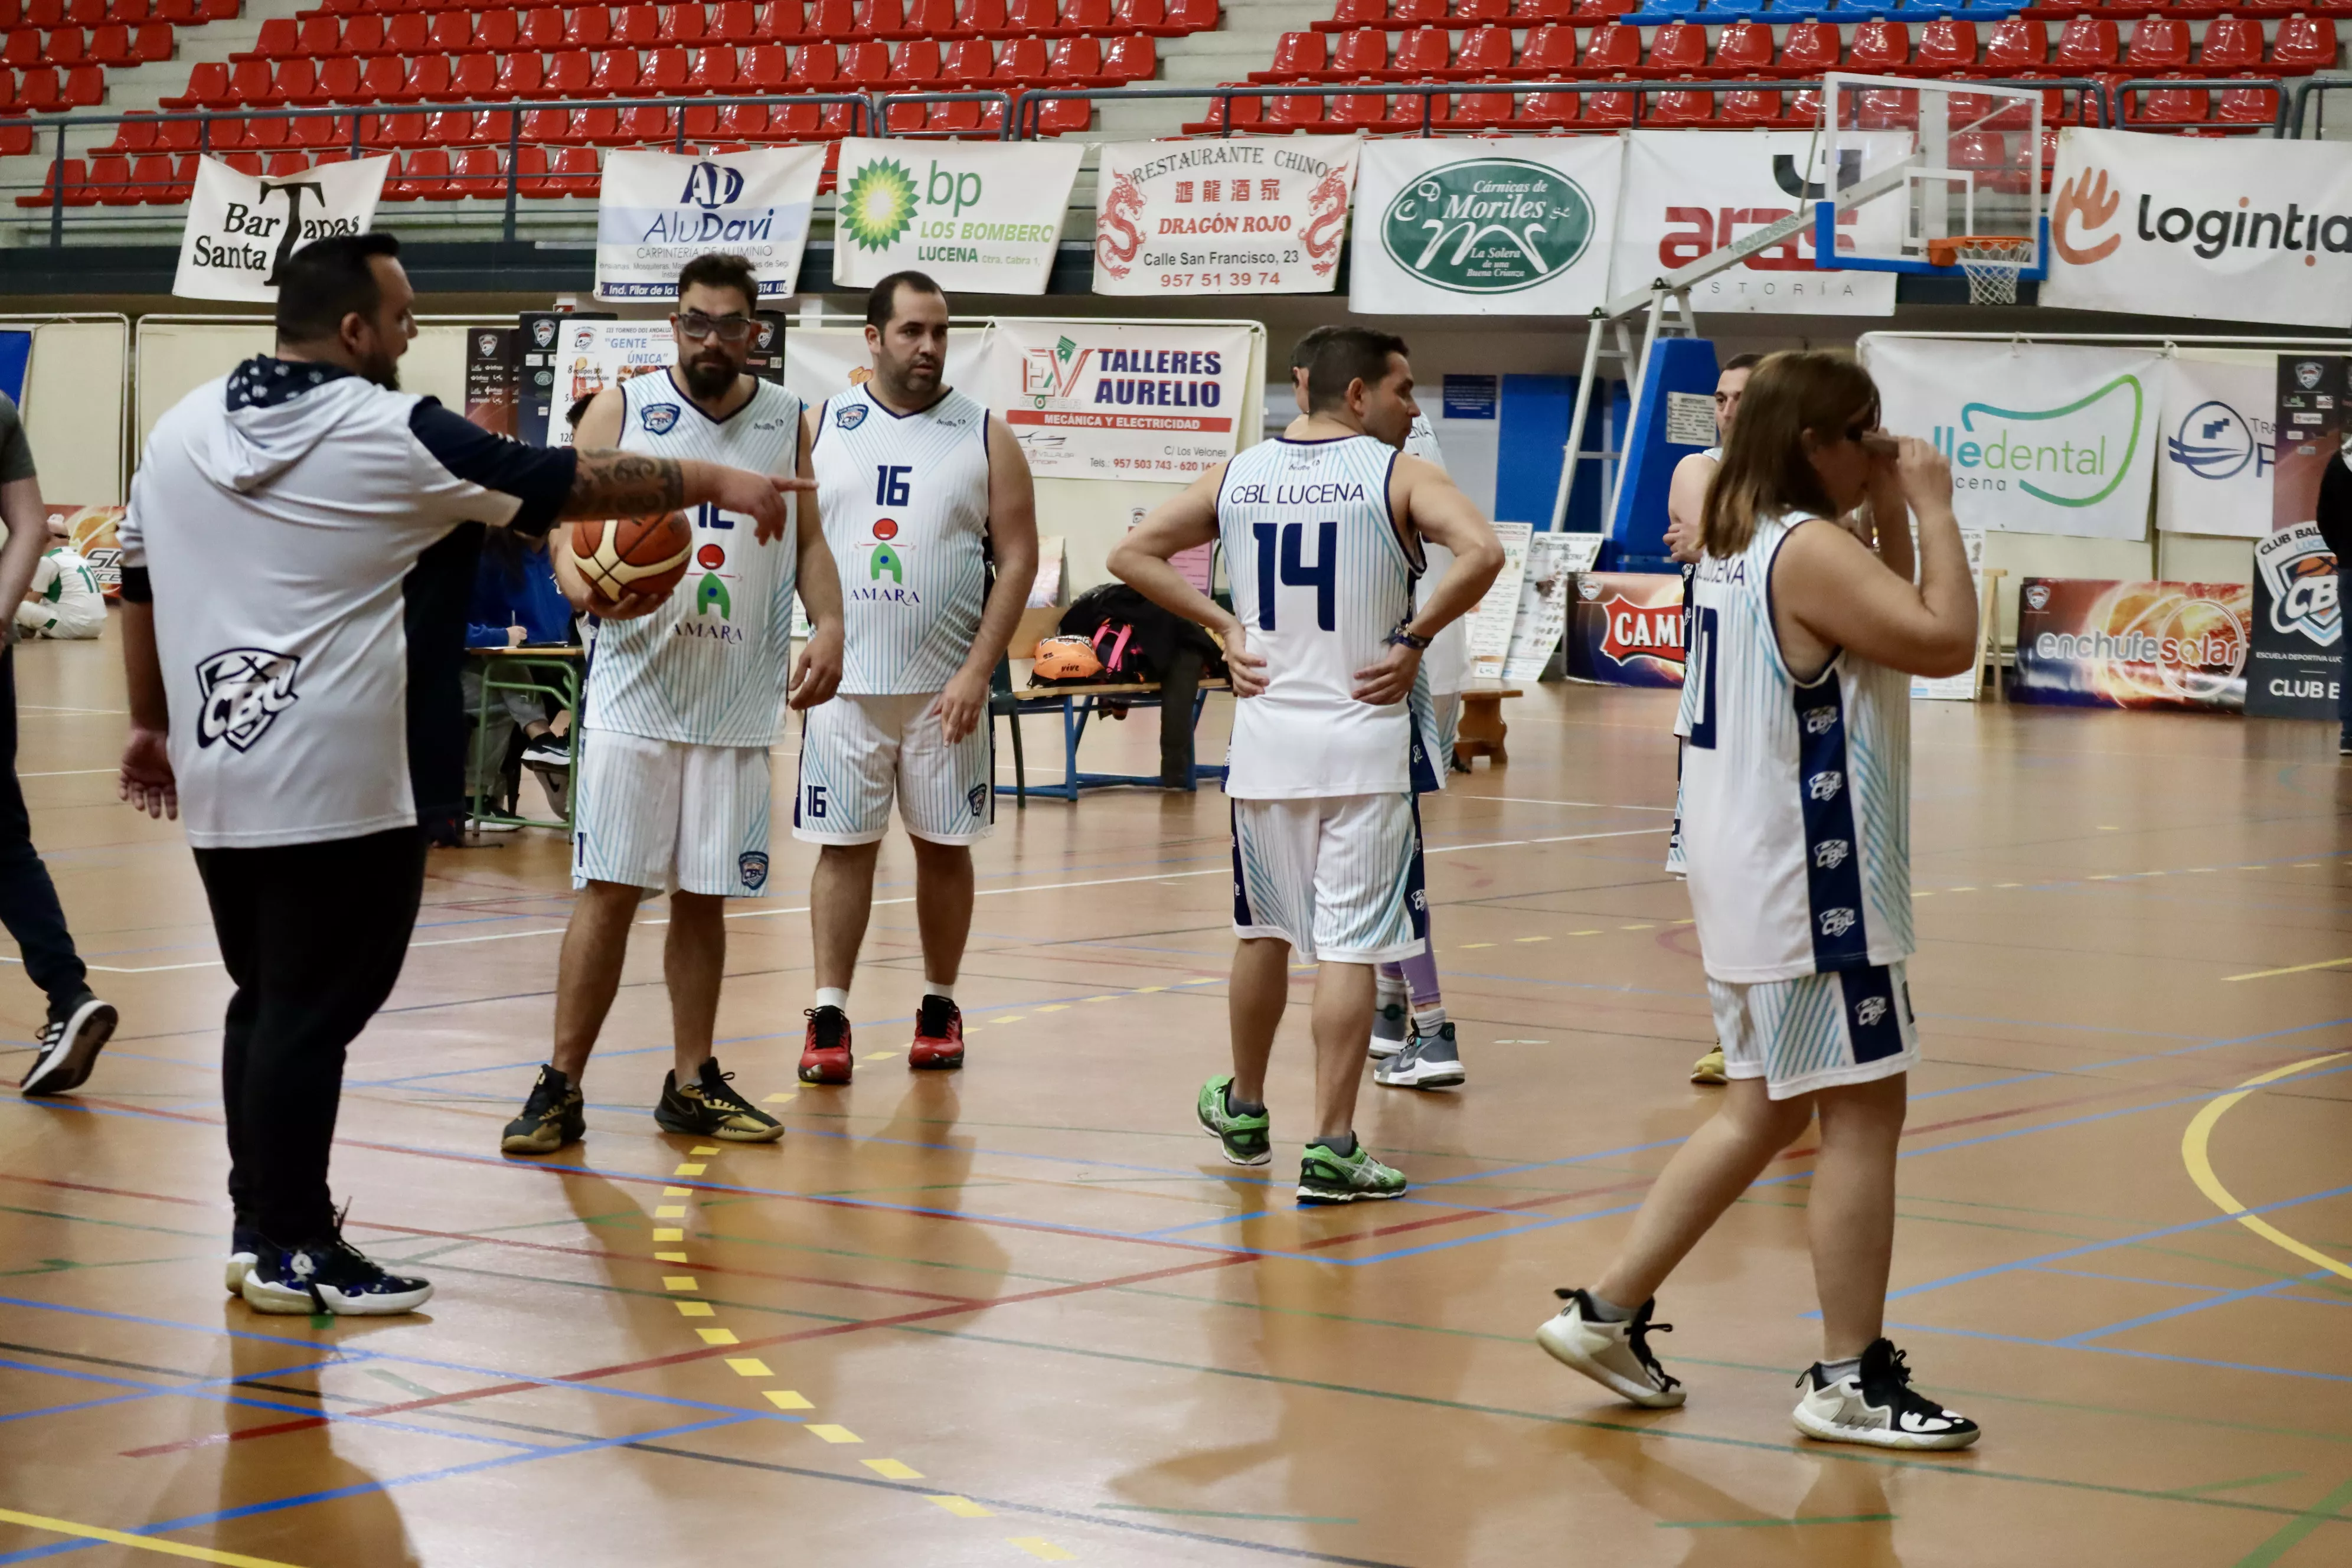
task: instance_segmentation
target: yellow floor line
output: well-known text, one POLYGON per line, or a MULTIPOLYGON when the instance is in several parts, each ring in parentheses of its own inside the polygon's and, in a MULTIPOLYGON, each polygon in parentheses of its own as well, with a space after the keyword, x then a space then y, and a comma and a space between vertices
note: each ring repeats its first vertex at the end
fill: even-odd
POLYGON ((2244 1207, 2220 1181, 2210 1163, 2208 1146, 2212 1129, 2223 1114, 2255 1090, 2275 1081, 2352 1056, 2352 1052, 2338 1052, 2305 1059, 2250 1079, 2232 1093, 2220 1097, 2204 1107, 2192 1121, 2182 1137, 2181 1156, 2191 1178, 2206 1196, 2238 1223, 2291 1254, 2351 1280, 2352 1267, 2282 1232, 2262 1217, 2242 1212, 2244 1207))
POLYGON ((886 1479, 896 1480, 908 1480, 924 1479, 920 1472, 895 1458, 864 1459, 862 1465, 886 1479))
POLYGON ((992 1517, 992 1511, 967 1498, 954 1494, 933 1494, 929 1500, 949 1512, 961 1518, 981 1518, 992 1517))
POLYGON ((1041 1537, 1007 1537, 1008 1542, 1044 1561, 1057 1562, 1076 1560, 1075 1554, 1041 1537))
POLYGON ((279 1560, 271 1560, 123 1532, 100 1527, 0 1509, 0 1521, 39 1531, 121 1545, 128 1548, 240 1568, 296 1568, 279 1560))
POLYGON ((2332 968, 2352 963, 2352 955, 2340 958, 2293 966, 2248 973, 2224 977, 2226 983, 2272 977, 2332 968))

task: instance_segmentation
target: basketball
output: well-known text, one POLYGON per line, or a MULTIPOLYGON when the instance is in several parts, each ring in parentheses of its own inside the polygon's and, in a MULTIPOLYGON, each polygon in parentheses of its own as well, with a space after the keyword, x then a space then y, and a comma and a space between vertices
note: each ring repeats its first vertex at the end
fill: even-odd
POLYGON ((692 550, 692 526, 684 511, 673 511, 664 515, 580 523, 575 528, 571 547, 582 573, 594 593, 614 602, 632 595, 656 598, 666 597, 684 577, 692 550))

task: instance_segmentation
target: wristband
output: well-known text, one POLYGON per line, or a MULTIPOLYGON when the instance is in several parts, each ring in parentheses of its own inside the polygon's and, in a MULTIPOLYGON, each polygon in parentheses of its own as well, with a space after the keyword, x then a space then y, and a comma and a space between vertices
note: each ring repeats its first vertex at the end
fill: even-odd
POLYGON ((1431 644, 1433 638, 1416 636, 1401 625, 1387 637, 1385 643, 1390 646, 1401 646, 1418 650, 1425 650, 1431 644))

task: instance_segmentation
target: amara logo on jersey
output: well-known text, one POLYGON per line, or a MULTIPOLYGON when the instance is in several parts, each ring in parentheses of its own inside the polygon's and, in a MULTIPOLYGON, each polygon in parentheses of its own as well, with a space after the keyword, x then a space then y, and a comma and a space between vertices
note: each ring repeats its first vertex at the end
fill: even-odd
POLYGON ((676 425, 680 416, 680 407, 673 404, 656 404, 645 406, 641 413, 641 424, 648 433, 657 436, 667 434, 676 425))
POLYGON ((293 686, 301 658, 264 649, 240 647, 224 650, 200 660, 194 668, 202 702, 198 736, 200 748, 225 740, 240 753, 248 750, 267 732, 277 716, 298 700, 293 686))

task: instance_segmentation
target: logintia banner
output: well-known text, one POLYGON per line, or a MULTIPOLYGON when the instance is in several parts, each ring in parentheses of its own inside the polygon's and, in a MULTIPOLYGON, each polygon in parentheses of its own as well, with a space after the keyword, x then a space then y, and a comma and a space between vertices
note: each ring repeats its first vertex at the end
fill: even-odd
MULTIPOLYGON (((1610 295, 1647 288, 1653 280, 1790 216, 1824 195, 1817 139, 1811 132, 1676 131, 1634 131, 1626 135, 1622 181, 1613 239, 1610 295)), ((1708 312, 1892 315, 1895 310, 1895 276, 1883 271, 1817 269, 1810 226, 1782 245, 1748 256, 1742 264, 1693 287, 1691 307, 1708 312)), ((1893 248, 1901 239, 1902 204, 1881 200, 1850 209, 1838 217, 1839 248, 1850 251, 1860 237, 1880 251, 1893 248)), ((1908 136, 1887 132, 1865 148, 1870 171, 1907 148, 1908 136)))
POLYGON ((2208 140, 2070 127, 2061 132, 2053 188, 2049 277, 2039 291, 2042 305, 2157 315, 2352 327, 2352 148, 2340 142, 2208 140))
POLYGON ((1104 145, 1098 178, 1094 292, 1108 295, 1326 293, 1333 289, 1357 167, 1359 139, 1352 137, 1238 138, 1155 142, 1104 145))
POLYGON ((1952 464, 1955 513, 1964 527, 2131 540, 2145 538, 2165 362, 2156 351, 1928 340, 1871 332, 1861 337, 1857 348, 1880 389, 1886 430, 1930 440, 1952 464))
POLYGON ((998 294, 1043 294, 1059 241, 1065 210, 1087 144, 1075 139, 1018 143, 852 139, 841 142, 834 267, 836 284, 865 289, 895 271, 910 268, 926 272, 948 290, 998 294))
POLYGON ((2027 578, 2021 584, 2011 701, 2055 705, 2241 711, 2245 704, 2252 605, 2248 584, 2027 578))
POLYGON ((2273 416, 2276 353, 2228 351, 2183 351, 2168 367, 2159 426, 2161 447, 2157 470, 2157 520, 2160 531, 2257 539, 2272 530, 2273 470, 2277 460, 2276 425, 2273 416))
POLYGON ((173 293, 177 297, 274 303, 278 266, 303 244, 332 235, 350 235, 369 231, 392 160, 388 156, 320 165, 299 175, 272 179, 245 174, 209 155, 199 158, 173 293))
POLYGON ((1006 318, 997 321, 985 401, 1006 420, 1037 477, 1188 481, 1234 456, 1251 365, 1251 332, 1247 327, 1121 324, 1006 318))
POLYGON ((1351 257, 1350 310, 1384 314, 1585 315, 1606 298, 1611 263, 1610 230, 1617 210, 1623 144, 1618 136, 1405 140, 1368 142, 1361 153, 1351 257))
POLYGON ((824 155, 824 147, 811 144, 698 157, 640 151, 614 151, 605 158, 599 199, 594 297, 609 301, 675 300, 678 271, 694 257, 715 250, 742 255, 753 264, 761 299, 780 300, 793 294, 824 155))

